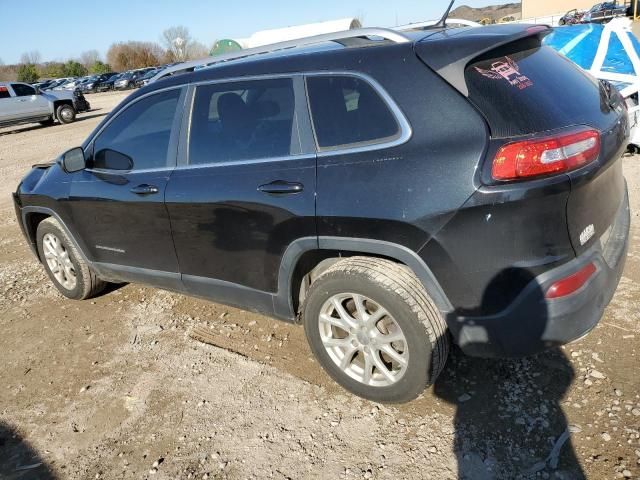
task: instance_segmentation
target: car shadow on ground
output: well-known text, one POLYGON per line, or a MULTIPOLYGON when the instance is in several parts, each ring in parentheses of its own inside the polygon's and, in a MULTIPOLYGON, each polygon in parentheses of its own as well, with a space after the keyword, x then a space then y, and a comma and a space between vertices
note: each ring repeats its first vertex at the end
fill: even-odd
POLYGON ((10 425, 0 420, 0 478, 4 480, 24 480, 28 479, 49 480, 54 480, 57 478, 52 470, 33 447, 19 435, 19 433, 10 425))
MULTIPOLYGON (((464 355, 457 346, 452 352, 446 367, 434 386, 434 395, 456 407, 454 422, 455 433, 454 446, 458 467, 458 479, 528 478, 558 478, 569 480, 586 478, 571 442, 571 433, 579 431, 579 426, 569 426, 561 404, 575 377, 574 369, 560 347, 553 347, 534 356, 515 359, 474 358, 464 355)), ((520 328, 531 341, 542 341, 547 335, 548 314, 543 292, 529 272, 521 271, 530 287, 536 301, 531 302, 526 321, 517 317, 511 320, 523 322, 520 328)), ((487 287, 482 304, 496 301, 492 295, 500 285, 499 274, 487 287)), ((509 339, 494 337, 488 328, 486 342, 499 344, 509 339)))

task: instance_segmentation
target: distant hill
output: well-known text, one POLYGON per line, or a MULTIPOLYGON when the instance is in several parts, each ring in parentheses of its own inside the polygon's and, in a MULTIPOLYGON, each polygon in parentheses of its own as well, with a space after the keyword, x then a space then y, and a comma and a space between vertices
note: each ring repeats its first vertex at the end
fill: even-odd
POLYGON ((521 3, 507 3, 509 4, 495 5, 478 8, 469 7, 465 5, 458 7, 451 11, 449 17, 470 20, 478 22, 484 19, 489 19, 494 22, 495 22, 505 17, 512 16, 516 19, 521 19, 521 3))

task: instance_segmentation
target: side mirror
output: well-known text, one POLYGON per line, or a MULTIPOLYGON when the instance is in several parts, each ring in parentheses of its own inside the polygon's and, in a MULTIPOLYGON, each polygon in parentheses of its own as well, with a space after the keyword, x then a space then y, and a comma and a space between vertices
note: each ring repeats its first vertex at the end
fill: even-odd
POLYGON ((37 86, 33 88, 35 88, 35 95, 40 95, 42 93, 40 89, 41 88, 37 86))
POLYGON ((65 152, 62 156, 62 164, 63 168, 67 173, 71 173, 76 172, 82 170, 86 167, 86 163, 83 149, 81 147, 77 147, 65 152))

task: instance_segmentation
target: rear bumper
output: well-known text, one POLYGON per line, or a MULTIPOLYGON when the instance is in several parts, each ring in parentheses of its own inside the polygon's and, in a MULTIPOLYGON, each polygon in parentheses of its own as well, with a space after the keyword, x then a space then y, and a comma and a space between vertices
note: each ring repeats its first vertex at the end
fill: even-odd
POLYGON ((448 319, 448 324, 456 342, 467 355, 485 357, 514 357, 530 355, 552 347, 568 343, 583 336, 596 326, 613 296, 622 275, 627 254, 630 219, 627 191, 609 232, 599 232, 601 236, 590 249, 568 263, 535 277, 511 305, 498 314, 484 317, 463 317, 454 315, 448 319), (551 300, 545 298, 545 293, 553 283, 585 267, 590 261, 596 266, 596 271, 580 289, 568 296, 551 300))

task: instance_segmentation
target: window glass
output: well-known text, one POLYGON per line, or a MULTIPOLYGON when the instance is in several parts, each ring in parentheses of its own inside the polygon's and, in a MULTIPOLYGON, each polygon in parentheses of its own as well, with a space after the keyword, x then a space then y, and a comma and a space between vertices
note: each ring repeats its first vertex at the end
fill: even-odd
POLYGON ((359 78, 350 76, 326 76, 307 77, 307 87, 314 127, 318 144, 321 149, 326 149, 384 142, 400 135, 400 129, 396 119, 386 103, 369 83, 359 78))
POLYGON ((94 143, 94 151, 93 168, 114 168, 111 163, 115 159, 121 160, 123 155, 131 159, 134 170, 164 167, 171 164, 173 159, 169 156, 168 148, 181 90, 176 88, 149 96, 134 103, 117 116, 96 139, 94 143))
POLYGON ((28 96, 35 95, 36 93, 36 89, 28 85, 22 84, 13 84, 11 85, 17 97, 18 96, 28 96))
POLYGON ((486 117, 494 137, 498 138, 523 135, 551 130, 569 125, 588 124, 598 125, 605 120, 612 107, 604 89, 600 83, 565 57, 560 55, 549 47, 541 47, 536 39, 525 39, 491 51, 476 60, 465 69, 465 77, 470 99, 486 117))
POLYGON ((10 95, 7 87, 3 86, 0 86, 0 99, 9 98, 10 98, 10 95))
POLYGON ((299 143, 295 123, 295 103, 292 79, 267 79, 263 80, 206 85, 197 87, 195 95, 189 147, 190 164, 200 164, 288 156, 299 152, 299 143))

